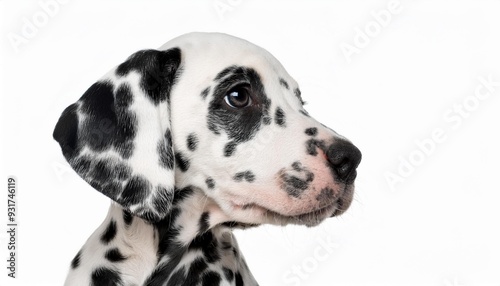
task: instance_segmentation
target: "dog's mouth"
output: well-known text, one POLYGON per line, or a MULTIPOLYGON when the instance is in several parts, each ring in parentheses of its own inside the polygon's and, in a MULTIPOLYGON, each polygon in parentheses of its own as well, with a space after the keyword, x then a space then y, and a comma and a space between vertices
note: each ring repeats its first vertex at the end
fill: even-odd
POLYGON ((339 216, 346 212, 350 205, 351 204, 354 190, 354 186, 350 184, 345 186, 340 196, 328 201, 323 202, 322 204, 314 208, 305 209, 304 211, 297 214, 289 215, 291 214, 284 214, 278 211, 269 208, 255 202, 242 204, 235 203, 233 200, 232 204, 233 208, 245 212, 258 214, 261 218, 261 223, 268 223, 278 225, 295 224, 299 225, 314 226, 318 225, 324 220, 330 217, 334 217, 339 216))
POLYGON ((267 223, 279 225, 294 224, 310 226, 315 226, 322 222, 326 218, 338 215, 344 212, 342 199, 338 199, 338 200, 332 203, 323 206, 314 210, 294 215, 287 215, 274 211, 255 203, 246 204, 242 206, 235 205, 236 208, 240 208, 242 210, 254 211, 258 211, 265 219, 267 223))
POLYGON ((286 221, 286 223, 298 224, 303 225, 309 226, 309 227, 317 225, 337 211, 337 202, 325 206, 316 210, 292 216, 284 215, 278 213, 270 210, 267 210, 266 214, 270 215, 279 221, 286 221))
POLYGON ((354 190, 354 186, 353 184, 350 184, 346 185, 343 191, 343 195, 337 199, 336 204, 336 208, 332 214, 331 217, 339 216, 346 212, 350 206, 353 199, 354 190))

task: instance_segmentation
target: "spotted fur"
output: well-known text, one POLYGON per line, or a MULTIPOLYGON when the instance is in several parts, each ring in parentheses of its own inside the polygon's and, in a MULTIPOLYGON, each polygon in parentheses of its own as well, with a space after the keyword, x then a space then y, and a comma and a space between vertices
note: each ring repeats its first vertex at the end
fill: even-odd
POLYGON ((267 223, 280 225, 295 224, 314 226, 329 217, 343 213, 350 205, 354 189, 354 181, 361 154, 354 145, 308 115, 304 108, 299 87, 275 58, 263 49, 243 40, 223 34, 194 33, 178 37, 156 50, 144 50, 135 53, 91 86, 78 101, 65 109, 56 125, 53 135, 70 165, 90 186, 110 198, 113 202, 104 221, 73 258, 65 285, 146 285, 150 286, 169 285, 257 285, 232 233, 233 228, 247 228, 267 223))

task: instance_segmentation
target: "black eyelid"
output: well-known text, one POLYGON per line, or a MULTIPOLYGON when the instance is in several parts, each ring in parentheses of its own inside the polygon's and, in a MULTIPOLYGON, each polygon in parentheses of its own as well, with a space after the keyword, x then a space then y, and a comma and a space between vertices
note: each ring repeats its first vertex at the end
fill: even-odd
POLYGON ((251 84, 247 82, 238 82, 240 83, 236 83, 230 86, 227 90, 227 92, 228 92, 234 89, 239 88, 245 88, 249 90, 250 92, 251 88, 251 84))

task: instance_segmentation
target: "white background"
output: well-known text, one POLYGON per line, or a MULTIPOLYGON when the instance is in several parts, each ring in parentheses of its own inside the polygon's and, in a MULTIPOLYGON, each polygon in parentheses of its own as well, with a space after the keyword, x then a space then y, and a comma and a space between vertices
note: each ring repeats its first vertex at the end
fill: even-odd
POLYGON ((15 175, 18 180, 18 280, 7 278, 7 233, 0 232, 0 285, 62 285, 71 259, 105 216, 110 201, 89 186, 67 167, 57 143, 52 140, 52 130, 62 110, 78 99, 89 86, 111 68, 139 49, 158 47, 171 38, 190 31, 219 31, 242 37, 267 49, 278 58, 299 83, 309 112, 319 120, 352 140, 363 152, 354 204, 344 216, 327 220, 317 228, 268 226, 237 232, 240 245, 250 267, 261 285, 500 285, 500 189, 498 185, 500 153, 500 2, 493 1, 400 1, 400 12, 390 14, 390 21, 378 23, 375 15, 385 15, 389 1, 253 1, 249 0, 169 1, 67 1, 46 13, 42 5, 52 0, 28 1, 1 1, 1 107, 0 222, 6 223, 7 175, 15 175), (478 78, 489 78, 498 85, 485 89, 478 78), (400 180, 391 188, 387 175, 400 176, 400 180), (430 142, 433 132, 441 132, 441 140, 430 142), (341 49, 348 46, 356 51, 347 57, 341 49), (38 24, 35 31, 26 31, 27 22, 38 24), (477 99, 476 90, 489 93, 487 98, 477 99), (464 108, 466 113, 459 115, 453 108, 464 108), (363 39, 366 28, 371 35, 363 39))

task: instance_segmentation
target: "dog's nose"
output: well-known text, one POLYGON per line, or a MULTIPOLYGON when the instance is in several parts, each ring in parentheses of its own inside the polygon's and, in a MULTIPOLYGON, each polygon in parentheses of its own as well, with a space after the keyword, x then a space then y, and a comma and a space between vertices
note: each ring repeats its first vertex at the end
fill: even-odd
POLYGON ((338 140, 330 146, 327 151, 327 157, 330 163, 332 168, 335 172, 337 176, 337 179, 345 183, 352 183, 356 177, 356 169, 360 162, 362 157, 360 150, 350 142, 343 140, 338 140))

